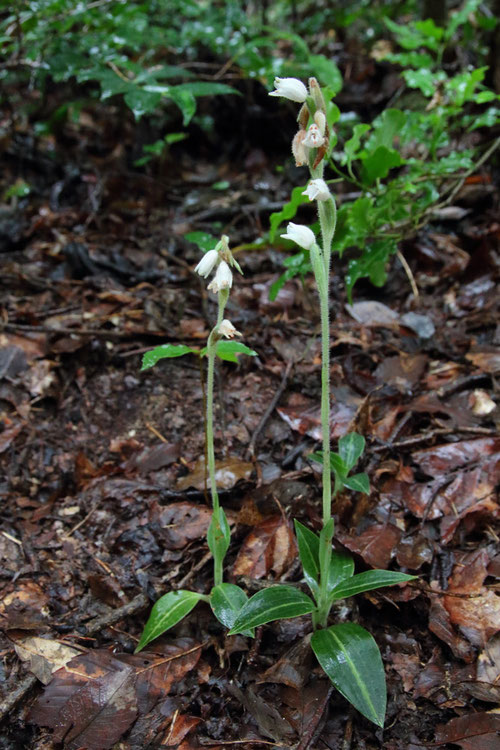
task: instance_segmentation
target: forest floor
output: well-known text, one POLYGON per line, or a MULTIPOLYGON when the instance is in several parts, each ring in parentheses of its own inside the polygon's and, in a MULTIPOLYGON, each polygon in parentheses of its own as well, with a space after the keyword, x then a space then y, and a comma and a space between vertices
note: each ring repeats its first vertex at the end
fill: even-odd
POLYGON ((385 288, 359 283, 349 306, 343 289, 344 260, 335 263, 331 279, 332 441, 354 429, 367 439, 362 468, 372 483, 369 497, 348 491, 335 499, 335 547, 353 553, 357 572, 377 566, 417 574, 416 582, 347 600, 331 615, 334 621, 354 619, 372 632, 381 650, 387 675, 388 707, 384 731, 357 714, 323 675, 309 648, 310 620, 304 617, 259 627, 255 640, 226 636, 204 604, 138 656, 131 656, 155 599, 180 586, 208 594, 212 571, 205 538, 210 515, 204 468, 203 387, 199 363, 194 355, 166 361, 140 373, 142 353, 161 342, 203 347, 214 318, 215 302, 193 270, 201 252, 183 236, 193 230, 228 235, 245 275, 235 281, 227 314, 257 356, 220 364, 217 377, 216 450, 222 502, 233 528, 226 576, 252 593, 271 581, 300 582, 291 518, 318 529, 321 516, 320 474, 308 457, 320 444, 320 351, 318 306, 312 278, 290 280, 272 303, 268 288, 282 272, 283 252, 263 242, 256 250, 243 248, 264 234, 269 216, 306 177, 296 168, 274 169, 286 158, 287 133, 277 149, 279 126, 293 133, 293 114, 286 108, 268 143, 265 120, 254 131, 237 118, 210 142, 193 149, 193 137, 173 147, 166 160, 141 172, 131 167, 142 133, 116 107, 83 109, 78 126, 67 123, 57 136, 36 140, 27 126, 13 134, 2 159, 12 181, 21 174, 34 188, 29 198, 5 204, 1 212, 0 448, 2 515, 0 546, 3 695, 0 746, 2 750, 194 748, 305 748, 412 750, 425 746, 498 749, 500 684, 499 507, 495 491, 500 478, 498 386, 500 330, 497 283, 500 237, 499 196, 488 164, 462 188, 453 211, 408 238, 402 247, 420 294, 416 299, 403 267, 395 257, 385 288))

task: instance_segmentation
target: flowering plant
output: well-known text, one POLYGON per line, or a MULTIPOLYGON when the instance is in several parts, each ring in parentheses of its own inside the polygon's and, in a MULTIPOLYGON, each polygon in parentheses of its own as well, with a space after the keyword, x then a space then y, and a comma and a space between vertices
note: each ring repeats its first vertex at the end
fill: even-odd
MULTIPOLYGON (((253 637, 255 628, 275 620, 310 614, 314 630, 311 640, 311 646, 320 664, 335 686, 362 714, 380 726, 384 723, 386 700, 385 675, 379 650, 372 636, 357 623, 328 624, 329 614, 334 601, 363 592, 411 580, 413 576, 391 571, 373 570, 355 575, 353 558, 333 550, 334 520, 332 516, 332 498, 344 488, 369 493, 369 482, 365 473, 350 474, 363 454, 365 442, 361 435, 351 433, 339 439, 338 454, 330 449, 329 336, 329 280, 332 242, 335 234, 337 212, 334 198, 323 178, 324 160, 331 146, 324 98, 316 79, 309 79, 309 90, 299 79, 277 79, 271 96, 282 96, 302 104, 298 117, 299 129, 293 141, 292 150, 298 165, 308 165, 311 179, 304 193, 317 204, 321 236, 320 241, 309 227, 290 222, 283 237, 294 242, 309 254, 319 294, 322 344, 321 394, 322 450, 311 457, 323 465, 322 527, 319 535, 295 520, 299 553, 305 581, 311 592, 312 598, 296 586, 276 585, 263 589, 249 598, 241 587, 223 582, 223 562, 230 543, 229 525, 217 493, 213 433, 213 401, 215 356, 222 337, 231 338, 241 335, 224 315, 233 281, 232 268, 241 271, 229 248, 226 236, 197 263, 195 270, 203 279, 216 272, 207 289, 217 294, 218 310, 216 323, 209 335, 205 353, 208 360, 207 374, 206 445, 213 513, 206 541, 214 559, 214 585, 209 595, 185 590, 171 591, 159 599, 154 606, 136 650, 140 651, 152 640, 177 623, 201 601, 208 603, 218 620, 232 633, 253 637), (335 478, 332 492, 332 472, 335 478)), ((235 346, 243 346, 237 342, 226 342, 235 346)))

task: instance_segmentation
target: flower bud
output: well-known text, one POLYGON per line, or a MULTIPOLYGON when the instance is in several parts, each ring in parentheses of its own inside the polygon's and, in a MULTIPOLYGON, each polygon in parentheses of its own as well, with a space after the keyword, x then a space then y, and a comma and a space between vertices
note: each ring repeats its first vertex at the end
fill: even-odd
POLYGON ((306 99, 308 94, 306 86, 298 79, 294 78, 282 78, 276 77, 274 81, 275 91, 270 92, 269 96, 280 96, 296 102, 303 103, 306 99))
POLYGON ((326 124, 326 116, 322 111, 318 110, 314 115, 314 121, 318 128, 322 136, 325 134, 326 124))
POLYGON ((326 201, 331 198, 331 194, 328 187, 327 183, 322 179, 318 178, 310 181, 306 189, 302 194, 307 195, 310 200, 326 201))
POLYGON ((231 289, 233 278, 231 270, 226 261, 221 261, 218 267, 214 278, 207 288, 212 291, 216 292, 216 293, 224 289, 231 289))
POLYGON ((194 269, 196 273, 205 278, 209 275, 214 268, 217 263, 219 259, 219 254, 216 248, 207 252, 200 261, 194 269))
POLYGON ((303 145, 304 138, 306 137, 306 131, 300 128, 294 137, 292 143, 292 152, 296 162, 296 166, 300 167, 308 164, 308 157, 309 149, 303 145))
POLYGON ((224 336, 229 339, 233 338, 235 336, 243 336, 233 325, 228 319, 224 319, 218 327, 218 333, 224 336))
POLYGON ((315 124, 311 124, 307 132, 306 137, 302 140, 302 145, 311 148, 318 148, 323 145, 325 140, 323 136, 320 131, 319 127, 315 124))
POLYGON ((292 222, 289 222, 287 226, 287 232, 279 236, 293 241, 301 247, 307 250, 310 250, 312 246, 317 242, 314 234, 310 228, 304 225, 299 225, 292 222))

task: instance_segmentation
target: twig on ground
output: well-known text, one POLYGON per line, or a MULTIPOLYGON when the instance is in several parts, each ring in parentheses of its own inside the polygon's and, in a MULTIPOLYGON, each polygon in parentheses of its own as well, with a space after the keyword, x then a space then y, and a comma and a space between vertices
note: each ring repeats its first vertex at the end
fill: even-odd
POLYGON ((276 407, 286 386, 289 376, 294 364, 294 361, 289 361, 287 365, 280 384, 273 398, 261 419, 253 434, 247 450, 247 455, 254 457, 256 441, 266 424, 272 413, 276 407))

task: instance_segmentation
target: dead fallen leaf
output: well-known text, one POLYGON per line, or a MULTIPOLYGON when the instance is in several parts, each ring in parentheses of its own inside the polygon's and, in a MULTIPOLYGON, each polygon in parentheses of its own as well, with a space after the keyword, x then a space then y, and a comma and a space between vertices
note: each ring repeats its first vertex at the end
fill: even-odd
POLYGON ((489 556, 486 548, 465 555, 461 561, 454 567, 449 583, 448 591, 452 594, 465 594, 465 596, 445 596, 442 603, 448 612, 452 624, 457 625, 466 638, 474 645, 484 647, 490 637, 500 630, 500 597, 492 590, 485 587, 483 582, 487 575, 487 568, 489 561, 489 556))
POLYGON ((411 457, 419 466, 422 471, 433 477, 438 477, 447 472, 453 471, 473 462, 484 460, 487 456, 500 455, 500 437, 492 437, 459 442, 436 446, 423 450, 414 452, 411 457))
POLYGON ((22 661, 27 662, 28 669, 46 686, 51 680, 54 672, 64 666, 72 659, 80 654, 81 650, 69 646, 56 640, 43 638, 35 636, 20 639, 15 642, 14 647, 17 654, 22 661))
POLYGON ((3 630, 20 629, 37 629, 47 624, 49 598, 39 585, 32 581, 24 581, 18 583, 15 591, 6 595, 0 603, 0 624, 3 630))
POLYGON ((458 744, 464 750, 498 750, 500 729, 500 715, 495 713, 477 712, 478 713, 467 714, 451 720, 445 725, 439 725, 436 729, 436 742, 458 744))
MULTIPOLYGON (((158 518, 162 531, 162 538, 166 548, 171 550, 183 548, 191 542, 205 537, 212 517, 212 511, 208 506, 185 501, 187 502, 173 503, 160 509, 158 518)), ((158 508, 152 507, 152 511, 156 519, 158 508)))
POLYGON ((174 684, 196 665, 200 655, 200 646, 191 639, 185 638, 164 646, 161 654, 143 652, 139 655, 117 654, 101 649, 90 651, 73 659, 55 673, 54 677, 30 711, 29 720, 42 726, 48 726, 54 730, 53 738, 56 743, 64 741, 66 750, 77 750, 83 746, 88 750, 109 750, 129 728, 139 714, 148 713, 159 699, 167 695, 174 684))
MULTIPOLYGON (((236 458, 227 459, 216 461, 216 480, 218 489, 231 489, 239 480, 248 480, 253 472, 254 468, 253 464, 236 458)), ((208 482, 206 476, 204 459, 200 458, 196 463, 192 472, 185 476, 178 479, 176 484, 176 488, 181 491, 185 490, 191 487, 201 490, 203 490, 208 482)))
POLYGON ((232 569, 233 578, 243 575, 258 579, 266 577, 272 572, 278 579, 290 566, 297 555, 297 546, 291 525, 282 515, 277 515, 265 519, 254 527, 248 536, 243 541, 232 569))
POLYGON ((391 524, 374 524, 367 529, 358 536, 353 536, 340 532, 337 535, 338 540, 351 551, 360 555, 367 564, 375 568, 379 568, 386 569, 388 566, 401 537, 402 533, 397 527, 391 524))

